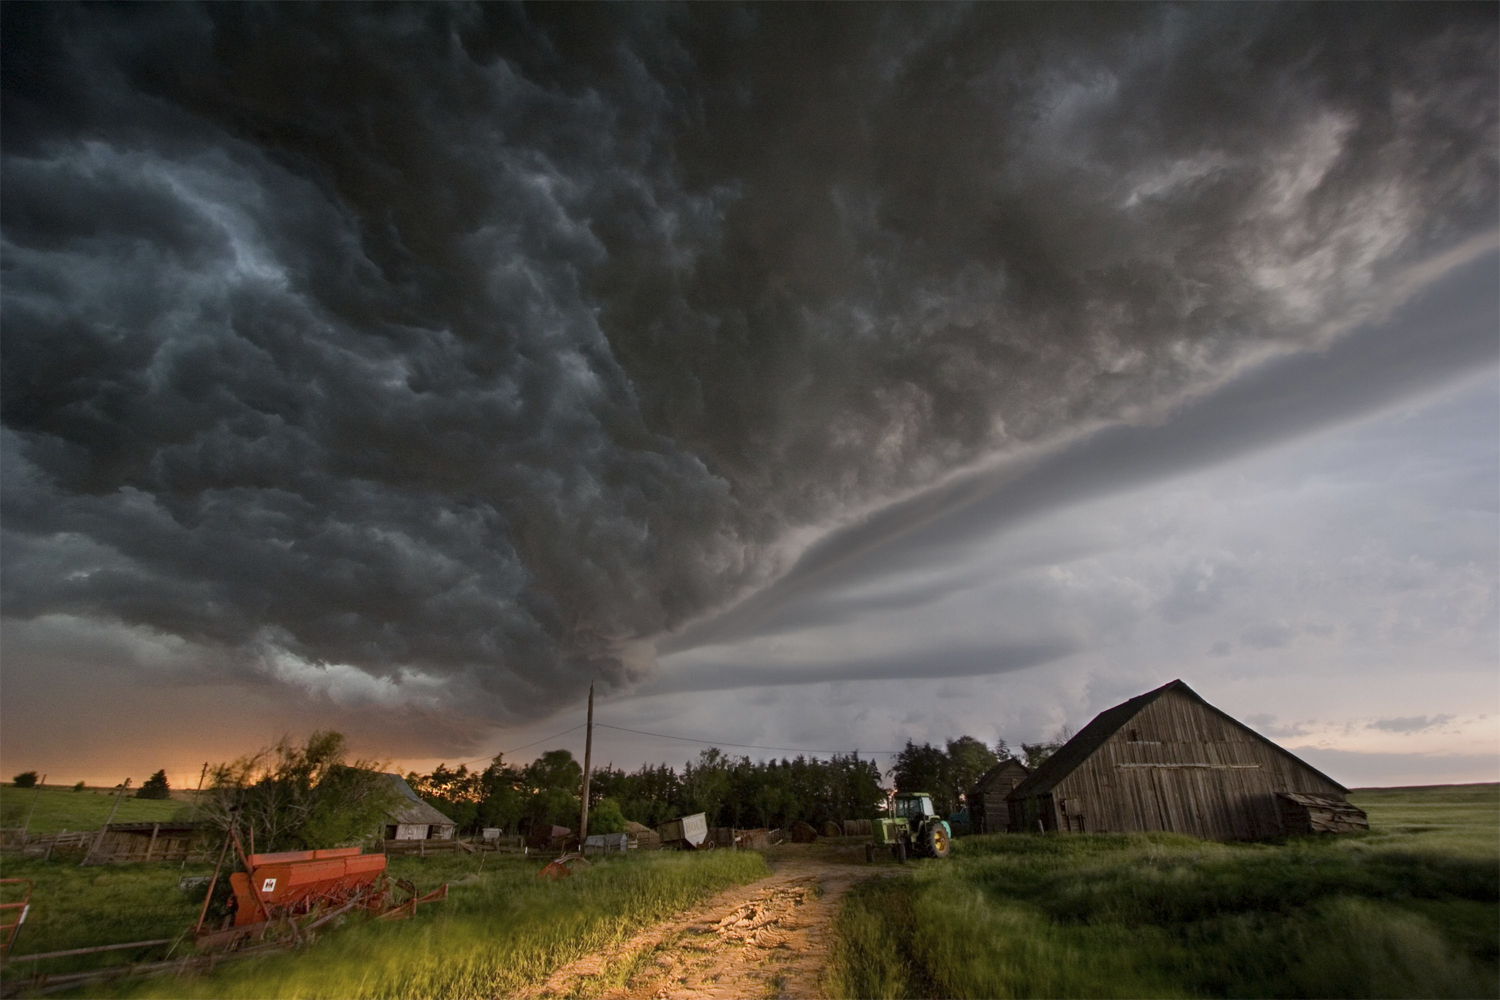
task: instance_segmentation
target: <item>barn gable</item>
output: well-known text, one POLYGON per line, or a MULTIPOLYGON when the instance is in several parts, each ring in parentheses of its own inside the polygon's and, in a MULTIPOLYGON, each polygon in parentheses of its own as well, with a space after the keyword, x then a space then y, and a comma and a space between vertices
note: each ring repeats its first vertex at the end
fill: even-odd
POLYGON ((422 800, 399 774, 383 773, 397 795, 395 804, 386 810, 384 839, 405 840, 452 839, 456 824, 450 818, 422 800))
POLYGON ((1012 829, 1084 832, 1172 831, 1213 839, 1249 839, 1289 833, 1276 795, 1295 792, 1344 800, 1346 788, 1206 702, 1179 679, 1101 713, 1017 787, 1008 800, 1012 829))
POLYGON ((1014 758, 1008 758, 994 766, 978 779, 973 787, 966 793, 965 800, 972 828, 975 833, 987 833, 1002 832, 1008 828, 1009 818, 1007 795, 1031 773, 1020 761, 1014 758))

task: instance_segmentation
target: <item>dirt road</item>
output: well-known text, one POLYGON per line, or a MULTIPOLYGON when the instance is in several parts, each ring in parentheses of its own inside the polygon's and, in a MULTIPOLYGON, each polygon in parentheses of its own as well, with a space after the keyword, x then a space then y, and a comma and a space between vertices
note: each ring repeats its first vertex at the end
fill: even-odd
POLYGON ((598 997, 623 1000, 738 1000, 742 998, 810 998, 820 996, 819 978, 828 954, 830 927, 844 893, 857 881, 892 873, 897 866, 888 861, 871 866, 865 863, 862 843, 827 841, 812 845, 782 845, 766 854, 773 873, 769 878, 726 891, 674 919, 647 928, 615 948, 573 962, 524 995, 528 1000, 574 997, 598 997))

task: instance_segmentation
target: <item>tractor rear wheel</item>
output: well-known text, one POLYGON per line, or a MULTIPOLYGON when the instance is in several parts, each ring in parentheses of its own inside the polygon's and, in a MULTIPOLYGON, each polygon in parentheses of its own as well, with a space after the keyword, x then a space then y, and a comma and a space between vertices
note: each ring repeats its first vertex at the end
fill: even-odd
POLYGON ((923 835, 923 847, 926 854, 931 857, 938 858, 947 858, 950 848, 950 842, 945 830, 940 823, 933 823, 923 835))

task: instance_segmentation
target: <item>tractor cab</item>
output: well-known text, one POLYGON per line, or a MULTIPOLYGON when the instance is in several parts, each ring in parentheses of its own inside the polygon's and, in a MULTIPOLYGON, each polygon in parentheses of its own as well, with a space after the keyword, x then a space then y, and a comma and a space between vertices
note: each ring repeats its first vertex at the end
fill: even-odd
POLYGON ((930 794, 925 792, 897 793, 894 802, 894 814, 897 819, 905 819, 913 829, 920 827, 925 820, 936 815, 930 794))

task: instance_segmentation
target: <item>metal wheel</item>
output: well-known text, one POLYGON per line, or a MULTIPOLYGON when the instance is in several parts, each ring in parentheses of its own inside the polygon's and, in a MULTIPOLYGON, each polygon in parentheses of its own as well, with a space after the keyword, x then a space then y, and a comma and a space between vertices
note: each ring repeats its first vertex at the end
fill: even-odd
POLYGON ((940 823, 933 823, 926 832, 923 837, 925 853, 934 858, 947 858, 950 848, 950 840, 940 823))

